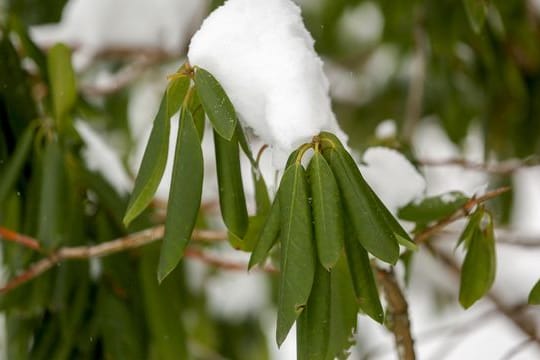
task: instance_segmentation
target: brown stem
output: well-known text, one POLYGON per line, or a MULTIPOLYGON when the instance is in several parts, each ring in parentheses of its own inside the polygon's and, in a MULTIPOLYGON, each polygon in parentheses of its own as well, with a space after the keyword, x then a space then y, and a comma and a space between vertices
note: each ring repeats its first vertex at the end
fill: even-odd
POLYGON ((408 304, 395 276, 393 270, 386 270, 378 269, 377 273, 379 282, 382 286, 387 300, 387 326, 393 333, 398 356, 400 360, 413 360, 416 358, 414 346, 414 340, 412 336, 408 311, 408 304))

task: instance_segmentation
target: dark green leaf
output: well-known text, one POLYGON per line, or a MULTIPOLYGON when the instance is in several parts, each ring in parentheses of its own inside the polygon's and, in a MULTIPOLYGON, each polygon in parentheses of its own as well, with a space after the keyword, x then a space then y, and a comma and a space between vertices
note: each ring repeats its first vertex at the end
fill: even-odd
MULTIPOLYGON (((377 322, 382 323, 384 319, 384 312, 379 297, 377 286, 370 262, 368 254, 364 248, 360 244, 357 240, 353 231, 348 231, 345 237, 345 241, 346 257, 352 280, 353 286, 359 306, 363 311, 377 322)), ((353 230, 347 224, 351 221, 347 217, 346 228, 353 230)))
POLYGON ((29 154, 31 149, 35 133, 35 126, 31 125, 26 129, 17 143, 15 151, 1 172, 0 185, 0 204, 4 204, 10 192, 14 187, 18 177, 29 154))
POLYGON ((271 249, 277 241, 280 229, 281 219, 278 197, 276 198, 267 217, 250 259, 248 267, 250 269, 254 266, 263 262, 271 249))
POLYGON ((200 99, 196 88, 194 86, 191 90, 192 92, 189 103, 189 109, 192 114, 193 119, 199 135, 201 142, 203 138, 205 129, 205 115, 204 110, 200 102, 200 99))
POLYGON ((129 202, 123 221, 126 226, 134 219, 149 205, 153 198, 165 169, 168 155, 168 151, 170 128, 170 120, 167 115, 167 101, 165 95, 162 99, 158 113, 155 118, 153 126, 137 177, 135 181, 134 189, 129 202))
POLYGON ((350 348, 354 343, 354 338, 353 333, 356 327, 357 319, 358 307, 353 288, 351 276, 346 263, 346 258, 342 255, 331 272, 331 303, 330 332, 331 336, 329 338, 327 359, 332 360, 336 358, 343 359, 347 358, 346 350, 350 348))
POLYGON ((39 207, 38 238, 46 248, 53 248, 62 243, 64 239, 66 222, 64 209, 67 202, 66 195, 70 189, 66 189, 66 177, 64 163, 64 157, 60 146, 57 141, 50 141, 45 147, 43 159, 43 176, 41 185, 39 207))
POLYGON ((471 239, 479 227, 482 220, 484 216, 484 207, 478 207, 477 209, 469 219, 467 225, 463 231, 456 245, 456 248, 460 246, 463 243, 466 249, 468 248, 471 239))
POLYGON ((199 96, 202 105, 216 132, 226 140, 230 140, 234 135, 237 122, 237 117, 233 106, 225 92, 217 80, 207 71, 201 68, 196 68, 194 77, 195 83, 199 96))
POLYGON ((339 189, 331 169, 326 161, 319 152, 315 152, 310 162, 308 169, 311 190, 315 235, 318 256, 321 263, 328 271, 336 264, 340 256, 343 246, 343 230, 342 210, 339 189))
POLYGON ((243 238, 240 238, 233 234, 234 233, 229 232, 229 241, 232 247, 236 249, 248 252, 252 252, 258 242, 259 236, 264 226, 266 219, 264 215, 257 215, 249 217, 249 222, 247 231, 243 238))
POLYGON ((237 137, 233 136, 230 141, 226 140, 214 132, 215 151, 217 172, 219 195, 220 206, 223 219, 229 231, 241 239, 245 235, 248 225, 248 217, 244 193, 240 163, 237 137))
POLYGON ((203 180, 203 159, 200 140, 190 112, 186 109, 181 112, 181 117, 179 126, 171 184, 167 209, 167 216, 165 226, 165 233, 162 245, 158 270, 158 278, 160 282, 177 266, 191 237, 197 218, 200 206, 203 180))
POLYGON ((50 49, 48 53, 48 74, 51 88, 53 108, 59 131, 63 131, 67 126, 67 120, 66 116, 71 110, 75 104, 77 97, 77 88, 75 74, 71 62, 71 51, 65 44, 57 44, 50 49))
POLYGON ((312 221, 310 207, 308 200, 308 188, 305 170, 300 164, 295 163, 286 170, 283 176, 278 193, 279 198, 281 222, 281 250, 280 285, 278 299, 278 307, 276 337, 279 346, 283 343, 291 327, 304 308, 307 303, 313 282, 316 262, 312 231, 312 221))
POLYGON ((483 230, 481 225, 476 227, 469 241, 467 252, 462 268, 460 285, 459 300, 462 306, 466 309, 472 305, 479 299, 486 294, 491 287, 495 278, 496 266, 496 259, 494 235, 492 219, 488 214, 488 221, 483 230))
POLYGON ((489 0, 463 0, 466 12, 470 22, 471 26, 476 33, 478 33, 481 31, 484 24, 489 4, 489 0))
POLYGON ((323 154, 332 169, 338 183, 343 201, 347 212, 358 239, 367 250, 380 259, 391 264, 395 264, 399 256, 399 247, 396 235, 388 223, 388 219, 383 211, 385 208, 380 206, 378 200, 363 178, 354 162, 348 153, 343 148, 328 148, 324 149, 323 154))
POLYGON ((297 323, 297 359, 302 360, 325 360, 327 352, 330 333, 331 290, 330 273, 319 264, 317 264, 313 286, 308 302, 304 310, 299 317, 297 323))
POLYGON ((424 198, 421 202, 413 202, 400 209, 398 213, 398 217, 404 220, 422 224, 426 224, 446 217, 451 215, 466 204, 469 198, 459 191, 451 192, 436 196, 424 198))
POLYGON ((170 81, 167 87, 166 93, 167 103, 167 115, 169 119, 179 110, 186 95, 188 91, 190 83, 190 78, 187 76, 180 76, 182 77, 175 78, 170 81))
POLYGON ((529 295, 528 299, 528 303, 532 305, 540 305, 540 278, 538 281, 532 289, 529 295))

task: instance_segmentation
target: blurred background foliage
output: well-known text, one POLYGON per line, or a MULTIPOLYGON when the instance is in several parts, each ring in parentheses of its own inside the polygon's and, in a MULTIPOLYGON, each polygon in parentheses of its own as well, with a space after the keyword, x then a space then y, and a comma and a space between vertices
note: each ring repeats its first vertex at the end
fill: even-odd
MULTIPOLYGON (((301 4, 306 25, 315 39, 316 49, 328 65, 330 78, 343 79, 355 96, 334 96, 334 108, 341 124, 350 137, 352 146, 360 150, 381 142, 372 135, 382 119, 394 119, 398 127, 398 138, 388 143, 415 158, 410 134, 423 117, 429 116, 439 122, 451 140, 460 147, 471 129, 478 126, 484 139, 485 159, 527 158, 540 153, 540 6, 535 1, 501 0, 416 0, 412 1, 302 0, 301 4), (368 23, 359 31, 353 26, 359 21, 368 23)), ((9 0, 0 6, 0 180, 11 183, 0 188, 0 225, 40 239, 48 252, 56 247, 94 244, 110 240, 161 223, 155 209, 150 209, 127 229, 120 224, 128 197, 117 192, 102 175, 89 169, 81 155, 82 142, 73 125, 73 118, 82 118, 123 139, 120 151, 126 160, 132 145, 128 119, 129 86, 103 95, 88 94, 76 87, 80 78, 92 73, 92 67, 70 81, 54 70, 56 66, 69 66, 69 54, 54 58, 39 44, 33 43, 28 33, 28 26, 59 21, 66 0, 9 0), (7 159, 19 160, 20 174, 8 174, 7 159), (54 81, 60 81, 60 90, 55 89, 54 81), (72 95, 64 93, 71 86, 72 95)), ((40 277, 0 297, 0 310, 6 315, 7 359, 177 359, 189 356, 199 359, 265 359, 269 357, 266 338, 260 319, 250 317, 234 320, 217 318, 208 312, 204 291, 189 286, 185 266, 180 266, 159 288, 154 278, 159 246, 155 245, 111 256, 99 261, 65 262, 40 277)), ((2 242, 2 255, 5 277, 10 277, 43 256, 20 246, 2 242)), ((120 57, 98 59, 92 66, 122 69, 130 61, 120 57)), ((165 64, 181 57, 181 51, 160 61, 165 64)), ((510 195, 499 206, 509 214, 510 195)), ((223 2, 214 0, 207 11, 223 2)), ((503 179, 494 179, 499 183, 508 183, 503 179)))

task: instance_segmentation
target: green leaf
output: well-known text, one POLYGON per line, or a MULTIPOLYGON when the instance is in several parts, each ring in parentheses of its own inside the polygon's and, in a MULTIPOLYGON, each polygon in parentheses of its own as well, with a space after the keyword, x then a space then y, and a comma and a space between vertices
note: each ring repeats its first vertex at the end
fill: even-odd
POLYGON ((398 213, 398 217, 404 220, 422 224, 425 224, 442 219, 451 215, 466 204, 469 198, 459 191, 454 191, 431 197, 427 197, 419 202, 413 202, 400 209, 398 213))
POLYGON ((21 137, 18 141, 14 153, 2 170, 0 180, 0 204, 4 204, 8 196, 14 187, 32 147, 33 140, 35 135, 35 126, 31 124, 23 133, 21 137))
POLYGON ((340 256, 343 246, 343 225, 341 205, 339 189, 331 169, 327 162, 319 152, 315 152, 308 167, 309 178, 311 187, 312 203, 314 222, 315 236, 318 256, 321 263, 328 271, 336 264, 340 256))
POLYGON ((48 53, 48 74, 50 83, 54 113, 56 118, 58 128, 60 132, 64 131, 67 126, 67 120, 66 116, 71 110, 75 104, 77 97, 77 87, 75 74, 71 62, 71 51, 65 44, 57 44, 50 49, 48 53))
POLYGON ((253 251, 257 243, 261 232, 264 226, 266 219, 264 215, 257 215, 249 217, 249 222, 247 231, 243 238, 240 238, 233 234, 234 233, 229 232, 229 241, 233 248, 244 251, 249 252, 253 251))
POLYGON ((183 302, 182 296, 179 285, 183 280, 180 271, 173 272, 159 287, 152 270, 156 268, 158 259, 158 249, 155 245, 146 249, 145 253, 142 257, 139 275, 140 280, 144 297, 145 314, 155 351, 159 355, 155 358, 166 360, 187 359, 187 355, 186 336, 182 322, 183 302))
POLYGON ((64 239, 66 224, 66 213, 64 212, 65 206, 68 202, 66 198, 70 189, 66 189, 66 177, 64 165, 64 157, 60 146, 57 141, 50 141, 45 147, 43 159, 43 173, 40 193, 39 210, 38 238, 46 248, 53 248, 62 243, 64 239))
MULTIPOLYGON (((368 254, 364 248, 359 244, 353 231, 348 231, 345 237, 345 241, 346 257, 352 280, 354 290, 359 306, 366 314, 379 323, 383 323, 384 319, 384 312, 380 301, 379 294, 368 254)), ((350 223, 350 219, 346 218, 346 229, 351 229, 350 223)))
POLYGON ((381 207, 377 197, 371 190, 363 178, 353 160, 345 149, 341 149, 337 148, 327 148, 323 150, 323 155, 328 162, 337 180, 345 207, 357 236, 363 247, 375 256, 388 263, 395 264, 399 256, 399 245, 393 230, 388 223, 389 219, 384 212, 385 206, 381 207))
POLYGON ((271 249, 277 241, 279 235, 281 220, 279 202, 278 198, 276 198, 267 217, 252 254, 249 261, 248 269, 250 269, 254 266, 263 262, 271 249))
POLYGON ((495 277, 496 267, 496 259, 493 223, 490 215, 488 213, 488 222, 483 230, 480 225, 476 227, 471 237, 466 256, 462 267, 459 300, 462 306, 467 309, 488 292, 492 285, 495 277))
POLYGON ((286 170, 283 176, 278 193, 279 198, 281 222, 281 251, 280 284, 278 299, 278 305, 276 338, 278 346, 282 344, 295 321, 305 307, 307 303, 313 282, 316 262, 313 242, 311 213, 308 198, 308 188, 305 170, 300 164, 295 163, 286 170))
POLYGON ((170 81, 167 87, 166 93, 167 103, 167 115, 169 119, 179 110, 186 95, 188 91, 190 83, 190 78, 187 76, 180 76, 182 77, 175 78, 170 81))
POLYGON ((192 114, 193 119, 199 135, 201 143, 204 135, 205 127, 205 115, 204 110, 200 102, 200 99, 196 88, 194 87, 190 90, 192 91, 191 96, 189 100, 189 109, 192 114))
POLYGON ((203 157, 199 137, 190 112, 186 109, 181 112, 171 184, 167 209, 167 216, 165 226, 165 233, 162 245, 158 269, 158 279, 160 283, 178 264, 190 239, 196 222, 201 200, 203 176, 203 157))
POLYGON ((238 237, 243 238, 246 232, 248 225, 248 217, 243 186, 239 155, 239 150, 237 137, 233 136, 230 141, 226 140, 214 132, 214 138, 218 185, 220 206, 223 219, 229 231, 238 237))
POLYGON ((230 140, 234 135, 237 122, 237 117, 233 105, 220 84, 209 72, 201 68, 196 67, 194 79, 201 103, 216 132, 226 140, 230 140))
POLYGON ((167 162, 170 130, 170 120, 167 115, 167 102, 166 95, 162 98, 159 110, 154 120, 153 126, 137 177, 135 181, 134 189, 129 202, 123 221, 126 226, 133 220, 149 205, 153 198, 162 177, 167 162))
POLYGON ((484 24, 489 4, 489 0, 463 0, 466 12, 471 26, 476 33, 478 33, 481 31, 484 24))
POLYGON ((328 347, 327 359, 332 360, 336 358, 343 359, 347 358, 346 350, 350 348, 354 343, 354 338, 353 334, 356 327, 357 321, 358 306, 352 284, 351 274, 348 269, 345 256, 342 255, 331 272, 331 301, 330 332, 328 347))
POLYGON ((330 273, 318 263, 317 265, 312 290, 307 304, 304 310, 298 319, 296 328, 297 332, 297 359, 302 360, 325 360, 327 352, 330 335, 331 286, 330 279, 330 273))
POLYGON ((466 249, 468 248, 470 243, 471 239, 475 233, 475 231, 479 228, 485 212, 483 207, 478 207, 474 213, 470 216, 469 220, 458 241, 456 245, 456 248, 460 246, 463 243, 466 249))
POLYGON ((528 299, 528 303, 532 305, 540 305, 540 278, 538 281, 532 289, 529 295, 528 299))

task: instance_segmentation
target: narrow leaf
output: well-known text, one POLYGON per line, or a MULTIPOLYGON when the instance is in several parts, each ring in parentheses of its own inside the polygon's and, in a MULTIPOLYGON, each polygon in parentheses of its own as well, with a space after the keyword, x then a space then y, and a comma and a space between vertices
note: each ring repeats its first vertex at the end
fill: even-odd
POLYGON ((456 248, 460 246, 463 242, 466 250, 468 248, 470 243, 471 239, 475 233, 475 232, 480 226, 480 224, 484 216, 484 211, 483 207, 478 207, 477 209, 470 218, 459 239, 456 245, 456 248))
POLYGON ((203 157, 199 137, 190 112, 186 109, 182 112, 179 126, 171 184, 167 209, 167 216, 165 224, 165 233, 162 245, 158 269, 158 278, 160 282, 177 266, 191 237, 197 218, 200 206, 203 180, 203 157))
POLYGON ((330 273, 318 263, 317 265, 312 290, 306 307, 298 319, 296 328, 297 332, 297 360, 325 360, 328 348, 328 344, 330 336, 330 310, 331 292, 330 273))
POLYGON ((267 217, 252 254, 249 261, 248 269, 250 269, 254 266, 263 262, 271 249, 277 241, 280 229, 281 220, 279 202, 278 198, 276 198, 267 217))
POLYGON ((427 224, 431 222, 436 221, 451 215, 466 204, 469 198, 459 191, 453 191, 441 195, 425 198, 419 202, 413 202, 400 209, 398 213, 398 217, 404 220, 422 224, 427 224))
POLYGON ((459 299, 462 306, 466 309, 473 305, 475 302, 485 295, 492 285, 495 277, 496 267, 496 260, 495 245, 492 219, 488 214, 488 222, 485 228, 477 227, 472 235, 462 269, 460 286, 459 299))
POLYGON ((4 204, 9 194, 13 189, 25 162, 31 150, 35 132, 35 126, 31 125, 24 132, 18 141, 14 153, 2 170, 0 181, 0 204, 4 204))
POLYGON ((223 219, 229 231, 241 239, 245 235, 248 225, 248 217, 244 193, 240 163, 237 137, 233 136, 230 141, 226 140, 214 132, 215 151, 217 172, 219 195, 220 206, 223 219))
POLYGON ((328 271, 336 264, 340 256, 343 245, 343 223, 339 189, 331 169, 327 162, 319 152, 315 152, 310 162, 308 169, 309 177, 311 188, 315 235, 318 256, 321 263, 328 271))
POLYGON ((186 95, 188 91, 190 83, 190 78, 187 76, 180 76, 182 77, 175 78, 170 81, 167 87, 166 93, 167 103, 167 115, 169 119, 179 110, 186 95))
POLYGON ((388 263, 395 264, 399 256, 399 246, 394 232, 387 223, 388 219, 385 213, 381 211, 381 207, 377 202, 376 197, 363 178, 354 162, 348 153, 344 149, 332 148, 328 148, 323 151, 324 157, 328 162, 337 180, 345 207, 357 237, 363 247, 375 256, 388 263))
POLYGON ((153 198, 162 177, 167 162, 170 128, 170 121, 167 115, 167 101, 165 95, 162 99, 159 110, 154 120, 153 127, 143 157, 135 183, 133 192, 130 199, 123 221, 126 226, 133 220, 149 205, 153 198))
POLYGON ((278 193, 281 217, 281 261, 280 284, 278 299, 278 307, 276 337, 278 347, 282 344, 295 321, 307 303, 313 282, 315 270, 315 254, 313 243, 311 214, 308 199, 308 188, 305 170, 300 164, 295 163, 286 170, 283 176, 278 193))
POLYGON ((476 33, 478 33, 482 30, 485 20, 488 9, 489 0, 463 0, 466 12, 471 26, 476 33))
POLYGON ((540 305, 540 278, 538 281, 532 289, 529 295, 528 299, 528 303, 532 305, 540 305))
POLYGON ((51 88, 53 108, 57 123, 58 128, 61 131, 66 128, 66 116, 75 104, 77 97, 77 90, 75 74, 71 62, 71 51, 65 44, 57 44, 50 49, 48 53, 48 74, 51 88))
POLYGON ((226 140, 230 140, 234 136, 237 118, 233 105, 220 84, 209 72, 201 68, 196 68, 194 77, 195 83, 199 96, 202 105, 216 132, 226 140))
POLYGON ((205 127, 205 115, 204 110, 201 104, 197 89, 193 86, 191 96, 189 100, 189 109, 192 114, 193 119, 199 135, 201 143, 204 135, 205 127))
MULTIPOLYGON (((382 323, 384 319, 384 312, 380 301, 379 294, 368 254, 366 251, 355 238, 355 234, 350 230, 345 237, 345 241, 346 257, 352 280, 353 286, 359 306, 365 313, 377 322, 382 323)), ((352 227, 346 226, 347 230, 352 227)), ((347 223, 351 220, 347 219, 347 223)))

